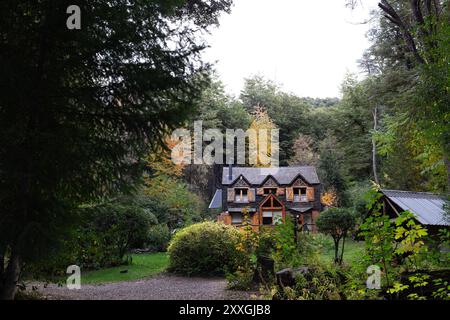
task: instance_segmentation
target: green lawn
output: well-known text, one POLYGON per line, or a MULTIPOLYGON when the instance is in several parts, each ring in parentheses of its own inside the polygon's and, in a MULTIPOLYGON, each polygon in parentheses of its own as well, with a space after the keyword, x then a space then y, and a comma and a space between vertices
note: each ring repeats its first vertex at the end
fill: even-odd
POLYGON ((167 253, 149 253, 145 254, 132 254, 132 262, 130 265, 108 268, 82 273, 81 278, 82 284, 96 284, 108 282, 114 282, 134 280, 140 279, 154 275, 165 270, 168 264, 168 257, 167 253), (124 270, 129 270, 125 273, 120 273, 124 270))
MULTIPOLYGON (((363 241, 355 241, 351 239, 346 239, 345 245, 344 252, 343 262, 348 265, 350 265, 360 259, 364 253, 364 247, 365 245, 363 241)), ((332 263, 334 259, 334 245, 331 241, 330 244, 323 248, 320 254, 320 259, 325 263, 332 263)), ((342 242, 339 244, 342 245, 342 242)))
MULTIPOLYGON (((82 284, 98 284, 103 283, 136 280, 151 276, 159 273, 165 270, 168 265, 168 257, 167 253, 148 253, 144 254, 132 254, 132 264, 128 265, 102 269, 93 271, 83 272, 81 278, 82 284), (125 273, 120 272, 125 270, 129 270, 125 273)), ((346 240, 344 255, 344 263, 350 265, 358 260, 364 252, 364 242, 357 242, 350 239, 346 240)), ((320 253, 320 259, 325 263, 330 264, 333 262, 334 254, 334 247, 331 240, 327 245, 323 247, 320 253)))

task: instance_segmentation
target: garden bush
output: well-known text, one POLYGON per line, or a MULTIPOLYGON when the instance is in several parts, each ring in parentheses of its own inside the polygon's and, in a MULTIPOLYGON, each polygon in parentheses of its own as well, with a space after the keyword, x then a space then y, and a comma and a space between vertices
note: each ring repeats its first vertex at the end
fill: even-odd
POLYGON ((101 267, 119 265, 127 262, 126 255, 131 248, 142 247, 147 240, 149 228, 154 221, 154 217, 148 211, 136 206, 129 206, 118 204, 108 204, 103 206, 93 208, 88 210, 87 221, 78 232, 78 251, 76 255, 80 266, 84 266, 88 268, 97 268, 101 267))
POLYGON ((227 288, 231 290, 239 290, 244 291, 252 289, 254 285, 254 270, 250 269, 238 268, 235 272, 226 274, 227 284, 227 288))
POLYGON ((169 258, 169 271, 186 275, 204 275, 223 274, 226 272, 232 272, 236 270, 240 260, 245 259, 237 249, 241 234, 236 228, 221 223, 209 222, 204 222, 189 226, 180 230, 175 234, 170 243, 168 248, 169 258))
POLYGON ((275 284, 271 287, 266 287, 261 290, 261 298, 265 299, 286 300, 340 300, 345 298, 341 288, 343 284, 347 281, 347 276, 341 269, 334 266, 327 266, 320 264, 317 264, 308 266, 305 273, 299 273, 295 274, 295 284, 291 286, 280 286, 275 284))
POLYGON ((167 225, 165 224, 160 224, 152 226, 151 225, 148 236, 146 243, 148 247, 154 251, 162 252, 167 250, 167 247, 169 242, 171 238, 171 233, 167 225))
POLYGON ((116 202, 82 208, 79 212, 80 219, 72 229, 66 234, 64 239, 57 248, 50 248, 45 258, 26 266, 25 273, 29 273, 37 277, 48 277, 64 275, 68 266, 74 264, 79 266, 83 269, 96 269, 124 264, 130 261, 128 253, 131 248, 142 247, 148 239, 150 226, 156 221, 153 215, 145 209, 132 205, 126 205, 116 202))
POLYGON ((296 267, 302 265, 304 262, 304 257, 301 252, 299 246, 299 242, 295 243, 294 229, 294 225, 292 217, 286 217, 285 222, 276 226, 273 233, 275 248, 273 252, 273 257, 276 263, 276 267, 278 270, 290 267, 296 267))

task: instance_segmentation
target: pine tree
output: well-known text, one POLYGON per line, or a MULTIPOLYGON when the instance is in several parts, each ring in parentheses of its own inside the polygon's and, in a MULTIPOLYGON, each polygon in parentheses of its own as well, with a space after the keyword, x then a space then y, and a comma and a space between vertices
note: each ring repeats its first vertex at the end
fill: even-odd
POLYGON ((28 0, 5 0, 0 3, 0 138, 0 299, 10 299, 14 297, 17 282, 24 264, 47 253, 64 235, 63 226, 72 221, 71 215, 80 204, 97 200, 128 189, 134 179, 142 174, 142 157, 161 144, 168 130, 181 125, 192 111, 207 79, 203 75, 209 67, 201 62, 200 53, 206 45, 198 35, 210 25, 217 24, 219 13, 229 10, 231 1, 168 1, 154 0, 108 1, 28 0), (66 27, 67 7, 74 4, 81 8, 81 30, 70 30, 66 27))

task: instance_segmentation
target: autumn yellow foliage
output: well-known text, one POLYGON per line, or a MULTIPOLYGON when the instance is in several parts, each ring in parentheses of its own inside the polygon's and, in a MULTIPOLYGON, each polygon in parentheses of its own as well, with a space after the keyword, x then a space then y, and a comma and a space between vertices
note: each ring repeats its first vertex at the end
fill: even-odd
POLYGON ((338 198, 335 190, 328 190, 322 194, 321 199, 322 204, 328 207, 335 207, 337 204, 338 198))
POLYGON ((251 143, 256 143, 255 147, 256 157, 256 164, 253 166, 260 167, 268 167, 272 164, 263 164, 266 162, 261 158, 270 158, 272 154, 272 147, 270 139, 270 130, 277 128, 265 109, 261 105, 256 105, 254 111, 252 115, 253 120, 249 128, 256 131, 256 140, 251 143), (267 130, 267 148, 262 149, 262 138, 260 130, 267 130))

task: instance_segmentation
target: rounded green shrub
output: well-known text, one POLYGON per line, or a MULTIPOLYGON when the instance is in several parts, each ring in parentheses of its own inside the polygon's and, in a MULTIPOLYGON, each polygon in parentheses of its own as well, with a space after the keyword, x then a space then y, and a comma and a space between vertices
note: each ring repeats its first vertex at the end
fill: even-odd
POLYGON ((235 271, 240 260, 244 258, 241 253, 236 249, 241 237, 241 233, 234 227, 226 225, 222 223, 210 222, 203 222, 186 227, 177 232, 172 239, 168 247, 169 259, 169 271, 186 275, 205 275, 222 274, 235 271))

